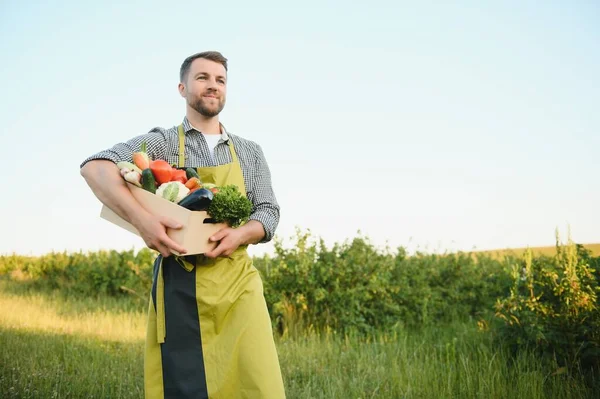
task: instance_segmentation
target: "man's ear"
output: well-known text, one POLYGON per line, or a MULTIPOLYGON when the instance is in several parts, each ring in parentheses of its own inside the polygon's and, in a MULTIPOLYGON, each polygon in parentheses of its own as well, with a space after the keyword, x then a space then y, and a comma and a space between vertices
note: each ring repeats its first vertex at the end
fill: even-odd
POLYGON ((179 83, 178 86, 178 90, 181 96, 185 98, 186 96, 186 89, 183 83, 179 83))

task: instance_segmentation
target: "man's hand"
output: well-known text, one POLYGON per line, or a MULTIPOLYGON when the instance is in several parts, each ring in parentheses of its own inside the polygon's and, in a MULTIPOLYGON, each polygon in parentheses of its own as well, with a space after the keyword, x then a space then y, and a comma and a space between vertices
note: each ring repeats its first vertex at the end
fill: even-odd
POLYGON ((173 250, 184 256, 187 251, 183 247, 179 245, 168 236, 165 229, 168 227, 176 229, 180 229, 182 225, 168 218, 164 217, 154 216, 148 213, 143 217, 139 218, 136 224, 136 227, 140 233, 146 244, 150 248, 159 251, 163 257, 167 257, 171 255, 173 250))
POLYGON ((211 251, 205 253, 204 256, 211 258, 215 258, 219 256, 229 256, 241 245, 258 243, 264 236, 265 232, 262 223, 255 220, 251 220, 243 226, 236 228, 226 227, 220 230, 209 238, 213 242, 220 241, 216 247, 211 251))
POLYGON ((243 231, 229 227, 225 227, 210 237, 210 241, 214 242, 216 241, 220 241, 216 247, 211 251, 205 253, 205 256, 211 258, 215 258, 219 256, 228 256, 232 254, 243 242, 243 231))

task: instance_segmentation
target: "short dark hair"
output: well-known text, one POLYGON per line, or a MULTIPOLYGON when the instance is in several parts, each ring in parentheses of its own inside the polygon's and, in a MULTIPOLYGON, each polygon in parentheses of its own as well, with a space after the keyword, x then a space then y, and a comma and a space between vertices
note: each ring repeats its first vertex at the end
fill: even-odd
POLYGON ((195 59, 202 58, 210 60, 219 63, 223 65, 226 71, 228 70, 227 63, 227 59, 220 52, 216 51, 206 51, 194 54, 186 58, 183 62, 180 69, 180 82, 184 82, 187 77, 191 64, 195 59))

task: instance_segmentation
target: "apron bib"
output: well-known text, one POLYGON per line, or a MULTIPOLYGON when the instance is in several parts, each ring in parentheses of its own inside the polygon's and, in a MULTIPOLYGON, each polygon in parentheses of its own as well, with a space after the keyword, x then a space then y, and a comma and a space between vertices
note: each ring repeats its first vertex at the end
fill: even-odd
MULTIPOLYGON (((284 387, 267 307, 264 297, 262 281, 244 244, 229 256, 212 259, 199 255, 181 257, 173 255, 166 258, 159 255, 154 263, 153 282, 149 306, 144 361, 144 387, 146 399, 185 398, 232 399, 239 398, 285 399, 284 387)), ((232 159, 231 163, 217 166, 196 168, 202 182, 223 186, 233 183, 246 196, 246 189, 241 167, 231 139, 228 143, 232 159)), ((179 168, 185 167, 185 134, 181 124, 178 129, 179 141, 179 168)))

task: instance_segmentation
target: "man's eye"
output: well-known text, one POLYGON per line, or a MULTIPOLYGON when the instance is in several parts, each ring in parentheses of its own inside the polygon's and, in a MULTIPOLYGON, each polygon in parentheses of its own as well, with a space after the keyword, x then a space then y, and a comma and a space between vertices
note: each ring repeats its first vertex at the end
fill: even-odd
POLYGON ((200 80, 201 79, 205 79, 205 77, 204 76, 200 76, 196 79, 200 80))

